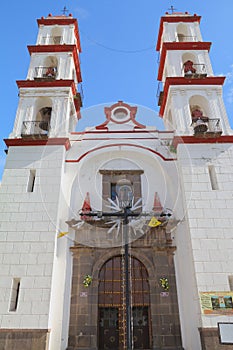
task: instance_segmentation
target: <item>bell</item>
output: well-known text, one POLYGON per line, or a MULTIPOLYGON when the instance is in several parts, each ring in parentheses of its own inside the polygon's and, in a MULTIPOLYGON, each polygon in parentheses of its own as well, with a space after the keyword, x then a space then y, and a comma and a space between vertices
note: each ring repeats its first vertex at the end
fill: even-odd
POLYGON ((40 129, 47 131, 48 131, 48 122, 43 121, 42 120, 39 124, 40 129))
POLYGON ((194 127, 194 132, 195 134, 199 133, 203 133, 206 132, 208 128, 206 124, 204 123, 197 123, 194 127))

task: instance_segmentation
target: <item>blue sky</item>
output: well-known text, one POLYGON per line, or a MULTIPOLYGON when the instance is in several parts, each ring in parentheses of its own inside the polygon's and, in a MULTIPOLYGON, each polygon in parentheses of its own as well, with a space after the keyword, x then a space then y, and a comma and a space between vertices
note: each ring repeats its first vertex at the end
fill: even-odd
POLYGON ((81 64, 83 82, 84 102, 82 117, 77 130, 101 123, 104 117, 100 107, 94 112, 93 106, 113 103, 120 100, 136 105, 143 106, 140 110, 139 121, 161 128, 161 122, 157 116, 158 108, 156 98, 158 65, 157 61, 158 55, 155 50, 160 18, 173 5, 177 11, 195 13, 202 16, 201 25, 203 40, 212 42, 210 57, 215 75, 223 75, 227 77, 224 87, 224 100, 231 126, 233 127, 233 48, 232 41, 233 23, 232 19, 233 7, 233 0, 224 0, 220 3, 209 0, 198 0, 191 2, 180 0, 172 2, 164 0, 146 0, 142 1, 134 0, 75 0, 56 1, 44 0, 34 2, 27 0, 23 0, 14 3, 5 1, 1 4, 1 19, 0 23, 2 48, 0 71, 1 76, 0 93, 1 117, 0 139, 0 179, 5 159, 3 138, 7 138, 12 129, 18 102, 18 91, 15 81, 25 79, 30 59, 26 46, 35 44, 38 30, 36 19, 51 13, 55 15, 60 14, 64 6, 78 19, 82 47, 81 64))

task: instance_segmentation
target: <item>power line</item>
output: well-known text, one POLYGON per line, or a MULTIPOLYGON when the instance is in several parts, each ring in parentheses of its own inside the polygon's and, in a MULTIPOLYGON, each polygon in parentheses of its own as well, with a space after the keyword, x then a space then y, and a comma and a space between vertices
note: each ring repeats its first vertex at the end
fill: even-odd
POLYGON ((151 46, 146 48, 133 50, 129 50, 117 49, 110 47, 99 42, 94 39, 93 39, 84 32, 81 30, 79 31, 91 42, 96 44, 96 45, 101 47, 110 51, 119 52, 128 54, 128 53, 132 54, 137 53, 148 51, 154 49, 154 46, 151 46))

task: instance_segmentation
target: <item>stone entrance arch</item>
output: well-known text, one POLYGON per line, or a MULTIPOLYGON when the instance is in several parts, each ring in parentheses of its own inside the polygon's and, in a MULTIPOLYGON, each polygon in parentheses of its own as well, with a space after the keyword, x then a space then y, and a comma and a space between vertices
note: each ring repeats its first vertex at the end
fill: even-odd
MULTIPOLYGON (((119 255, 113 257, 105 262, 100 271, 99 276, 98 301, 98 350, 112 349, 126 349, 126 307, 124 257, 119 255)), ((130 271, 130 294, 129 296, 132 321, 132 334, 134 349, 151 349, 151 324, 150 301, 150 290, 149 286, 148 273, 144 265, 136 258, 130 255, 129 259, 130 271)))

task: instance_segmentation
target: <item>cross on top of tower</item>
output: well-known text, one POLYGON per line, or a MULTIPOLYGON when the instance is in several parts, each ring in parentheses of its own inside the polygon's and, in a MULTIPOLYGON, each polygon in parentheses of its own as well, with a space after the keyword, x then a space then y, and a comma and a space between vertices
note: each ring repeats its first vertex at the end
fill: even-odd
POLYGON ((65 14, 68 13, 68 10, 65 5, 62 11, 63 15, 67 15, 65 14))
POLYGON ((173 7, 175 6, 171 5, 171 7, 167 9, 171 11, 171 13, 175 13, 173 12, 177 9, 173 7))

